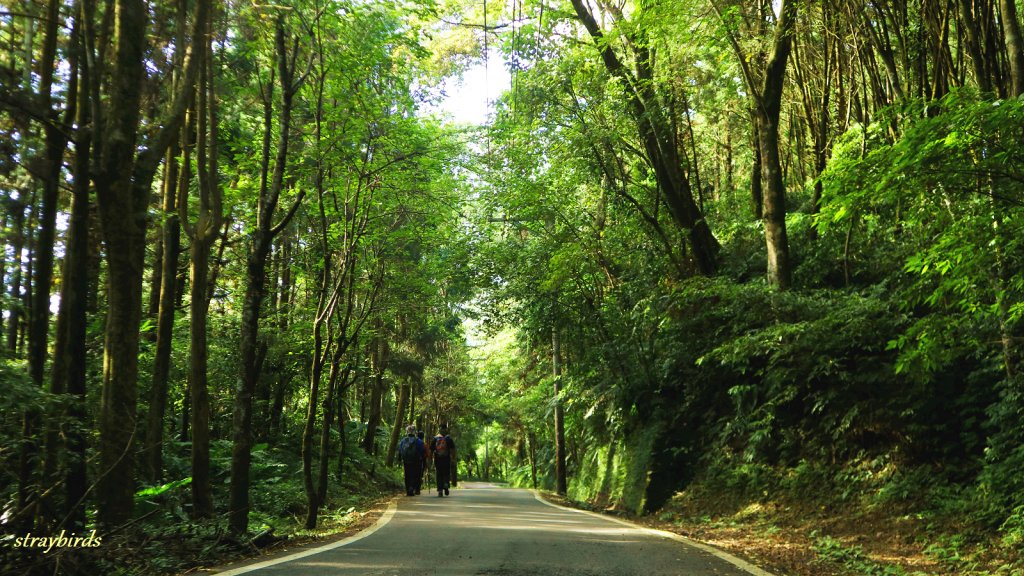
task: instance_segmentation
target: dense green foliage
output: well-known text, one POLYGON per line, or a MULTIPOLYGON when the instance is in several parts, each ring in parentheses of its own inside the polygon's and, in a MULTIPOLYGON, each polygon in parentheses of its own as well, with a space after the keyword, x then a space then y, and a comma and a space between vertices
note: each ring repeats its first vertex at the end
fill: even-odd
MULTIPOLYGON (((634 513, 653 513, 691 489, 719 488, 731 498, 762 501, 808 498, 827 506, 856 504, 929 519, 931 553, 956 570, 976 570, 962 542, 988 542, 1008 564, 1024 539, 1024 226, 1024 59, 1015 2, 598 1, 416 2, 294 0, 268 5, 190 1, 53 1, 0 12, 0 198, 0 309, 0 561, 52 574, 55 561, 7 546, 16 534, 101 530, 112 547, 67 561, 66 570, 128 572, 132 547, 187 539, 175 553, 153 553, 148 570, 176 571, 222 558, 223 548, 241 550, 271 526, 282 533, 343 525, 378 487, 395 481, 394 451, 399 431, 412 422, 429 434, 449 422, 459 445, 459 475, 567 492, 568 497, 634 513), (504 65, 510 80, 481 126, 456 125, 433 110, 456 77, 482 64, 486 76, 504 65)), ((818 555, 863 573, 896 574, 827 534, 813 536, 818 555)))

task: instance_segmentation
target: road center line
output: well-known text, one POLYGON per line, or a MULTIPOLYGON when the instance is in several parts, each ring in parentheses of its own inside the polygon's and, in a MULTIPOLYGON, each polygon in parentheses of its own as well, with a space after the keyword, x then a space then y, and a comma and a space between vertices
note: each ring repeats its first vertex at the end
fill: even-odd
POLYGON ((623 525, 653 535, 667 538, 704 551, 741 569, 755 576, 774 576, 774 575, 744 560, 716 548, 671 532, 649 528, 627 521, 594 512, 562 506, 545 500, 537 490, 531 490, 538 501, 549 506, 563 510, 584 514, 623 525))
POLYGON ((310 556, 348 545, 371 535, 386 525, 394 516, 397 510, 396 502, 392 501, 385 512, 374 525, 341 540, 278 558, 221 572, 217 572, 215 576, 235 576, 251 572, 271 566, 310 556))

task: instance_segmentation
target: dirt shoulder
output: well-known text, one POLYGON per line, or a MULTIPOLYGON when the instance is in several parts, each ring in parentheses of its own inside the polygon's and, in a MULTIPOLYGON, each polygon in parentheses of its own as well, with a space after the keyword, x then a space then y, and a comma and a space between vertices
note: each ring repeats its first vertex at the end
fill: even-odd
POLYGON ((220 564, 215 566, 194 568, 181 574, 214 574, 274 559, 350 537, 374 525, 386 511, 392 502, 398 499, 398 495, 384 495, 367 504, 364 510, 353 510, 330 522, 322 523, 321 528, 312 532, 289 536, 262 548, 251 546, 247 552, 237 554, 232 558, 220 558, 220 564))
MULTIPOLYGON (((841 509, 811 506, 756 503, 743 505, 675 499, 656 514, 639 516, 573 501, 545 492, 544 497, 559 504, 620 517, 654 529, 669 531, 731 553, 779 576, 911 576, 1024 575, 1020 554, 993 543, 973 542, 966 527, 962 538, 937 537, 934 522, 900 510, 860 510, 852 506, 841 509)), ((942 532, 949 533, 951 527, 945 526, 942 532)))

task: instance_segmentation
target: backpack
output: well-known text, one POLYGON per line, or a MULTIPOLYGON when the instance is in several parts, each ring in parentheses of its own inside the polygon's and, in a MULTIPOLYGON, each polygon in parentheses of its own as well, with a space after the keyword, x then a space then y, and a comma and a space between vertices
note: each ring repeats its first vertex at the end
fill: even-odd
POLYGON ((400 442, 399 451, 404 463, 409 464, 415 464, 421 461, 421 457, 416 448, 416 438, 407 436, 400 442))
POLYGON ((435 439, 434 447, 433 451, 435 456, 445 458, 449 456, 449 451, 447 442, 445 436, 438 435, 435 439))

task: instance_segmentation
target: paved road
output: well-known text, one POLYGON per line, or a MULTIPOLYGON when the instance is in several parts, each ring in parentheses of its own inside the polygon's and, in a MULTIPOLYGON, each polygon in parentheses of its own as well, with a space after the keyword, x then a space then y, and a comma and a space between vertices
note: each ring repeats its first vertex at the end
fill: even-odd
MULTIPOLYGON (((254 576, 357 575, 418 576, 433 575, 456 576, 734 576, 771 576, 750 566, 748 571, 706 550, 603 517, 555 507, 538 500, 532 492, 470 483, 441 499, 432 493, 414 497, 403 497, 389 521, 372 534, 342 546, 246 572, 254 576)), ((224 576, 244 573, 233 569, 224 576)))

